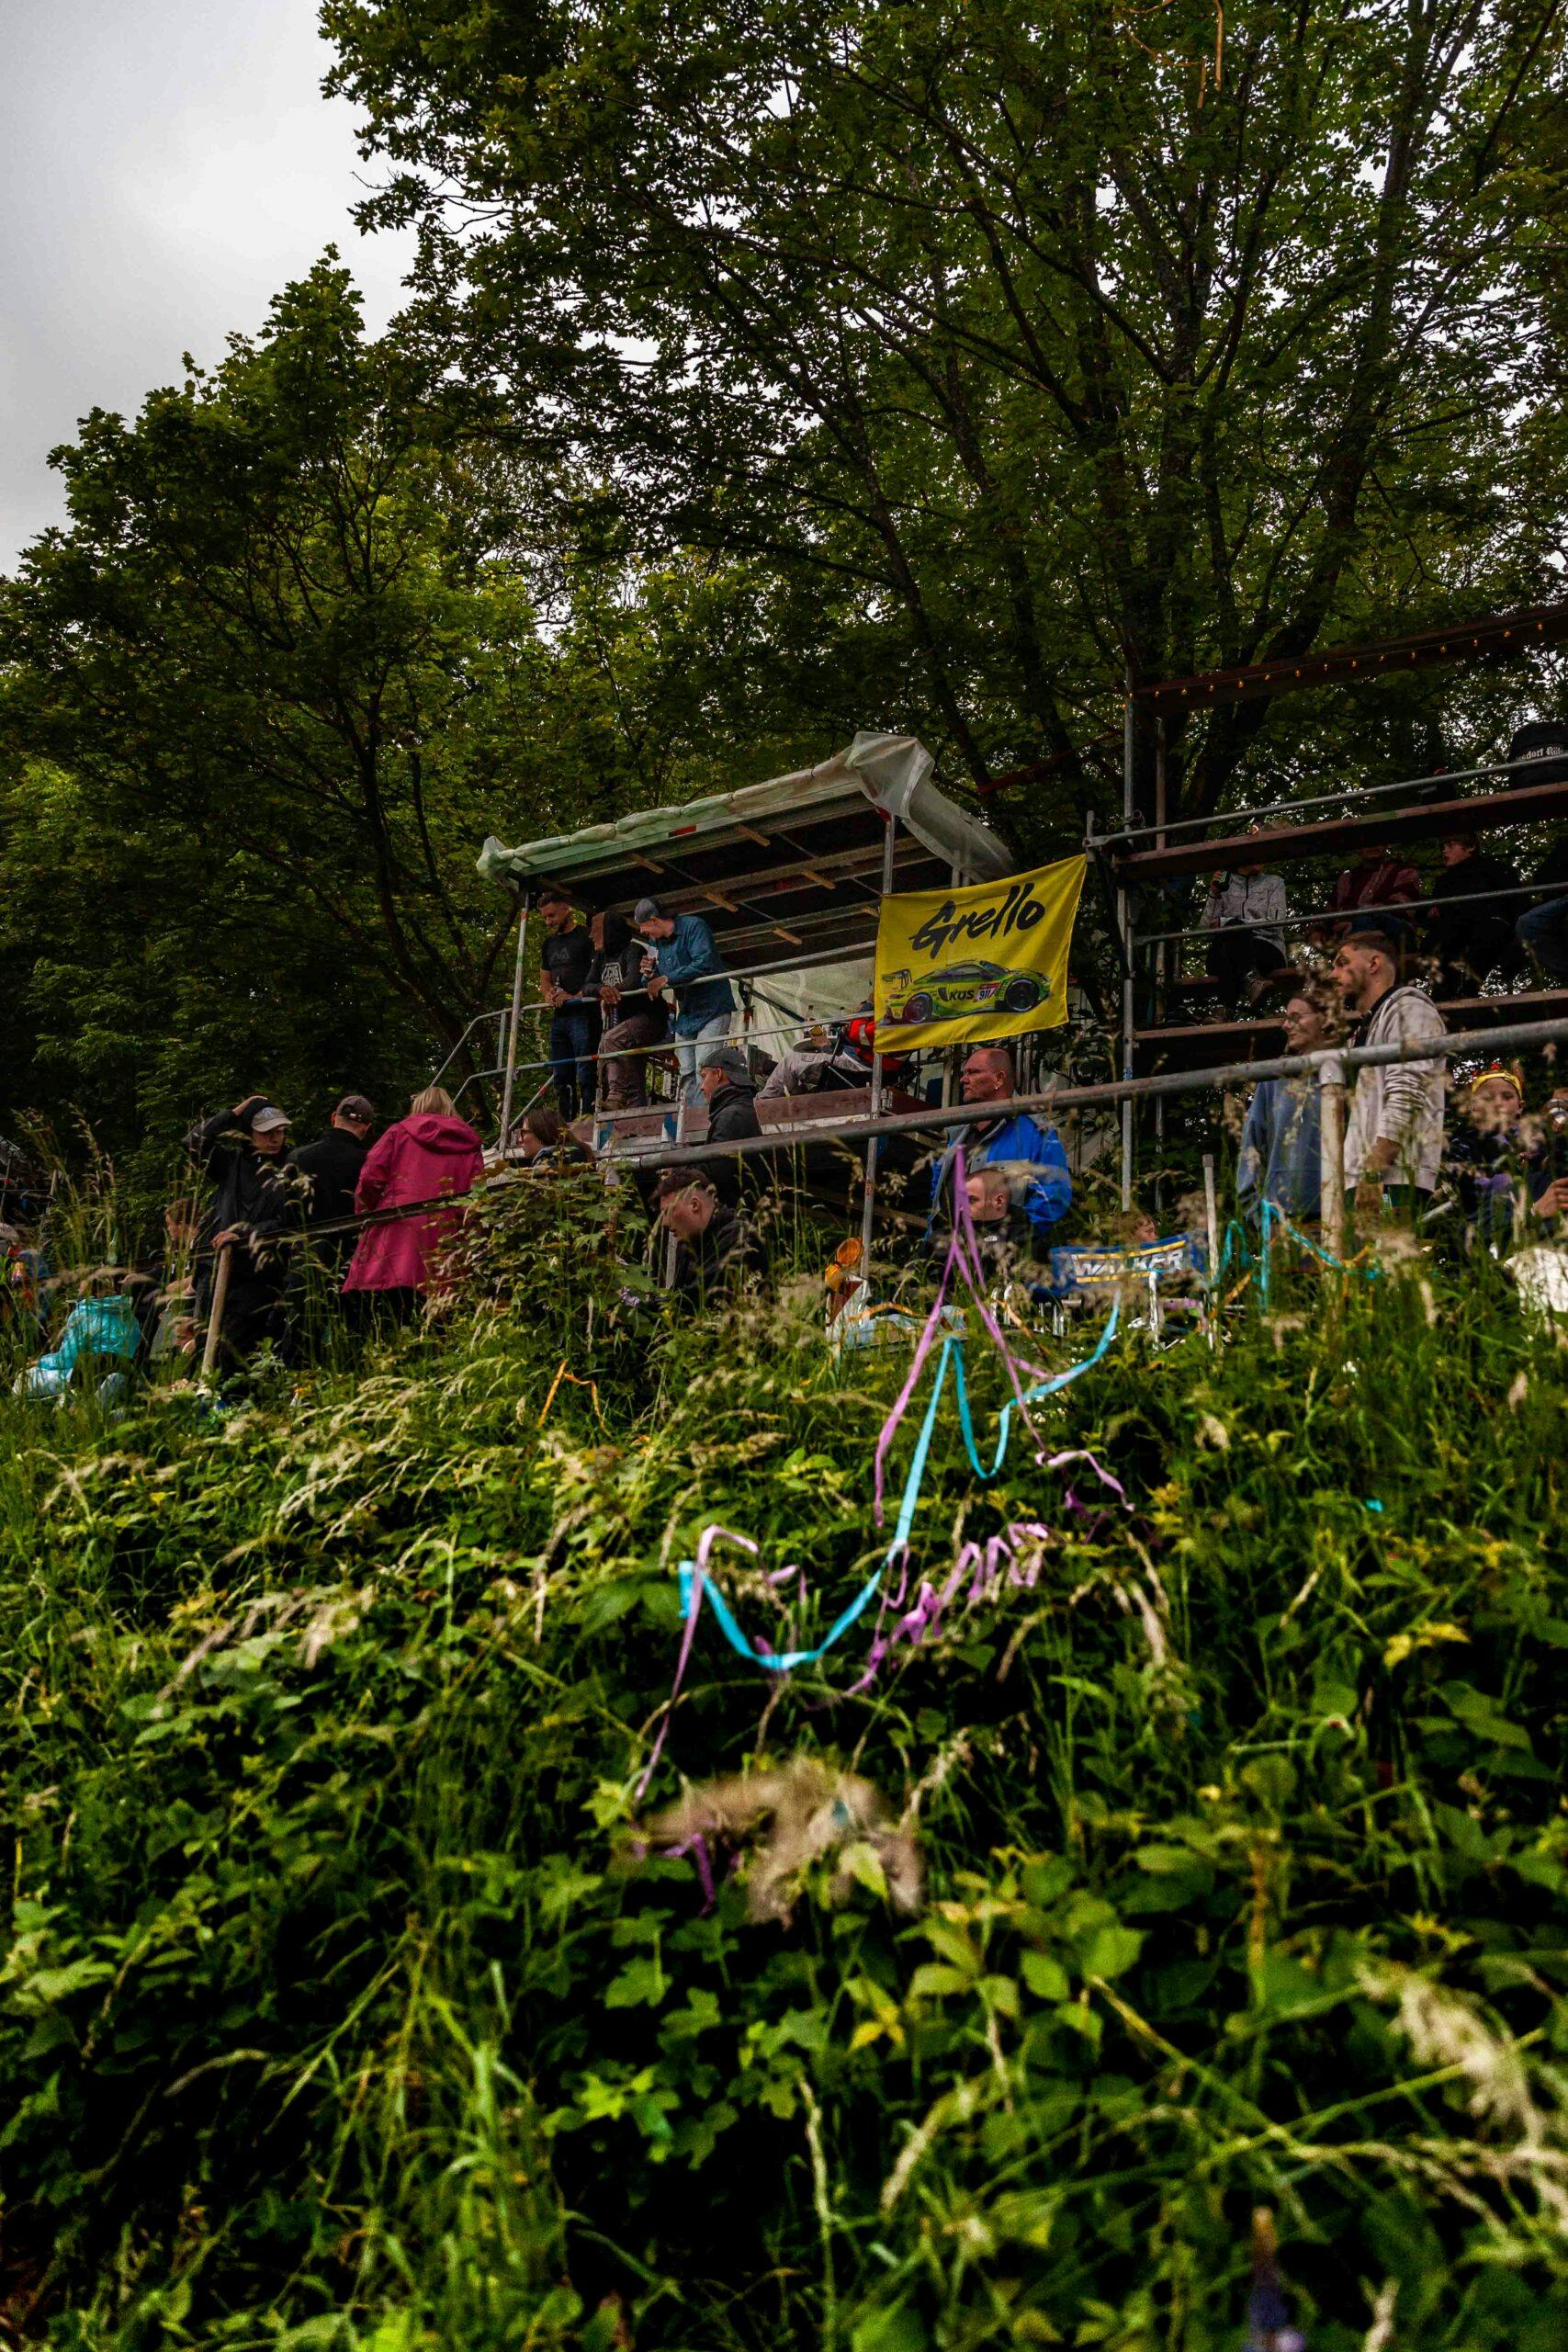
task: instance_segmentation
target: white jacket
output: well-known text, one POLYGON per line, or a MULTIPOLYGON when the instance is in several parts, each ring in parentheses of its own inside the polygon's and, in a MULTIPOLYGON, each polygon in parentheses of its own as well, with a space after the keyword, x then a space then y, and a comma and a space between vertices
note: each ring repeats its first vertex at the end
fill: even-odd
POLYGON ((1288 903, 1283 880, 1278 873, 1266 872, 1249 876, 1228 872, 1221 885, 1211 879, 1200 919, 1201 927, 1206 930, 1243 925, 1283 949, 1283 936, 1279 927, 1288 917, 1288 903))
MULTIPOLYGON (((1345 1168, 1347 1186, 1357 1184, 1374 1142, 1386 1138, 1396 1146, 1395 1159, 1383 1182, 1434 1188, 1443 1156, 1446 1072, 1441 1057, 1362 1068, 1359 1072, 1347 1122, 1345 1168)), ((1394 986, 1377 1002, 1357 1044, 1417 1043, 1447 1035, 1443 1016, 1422 989, 1411 985, 1394 986)))

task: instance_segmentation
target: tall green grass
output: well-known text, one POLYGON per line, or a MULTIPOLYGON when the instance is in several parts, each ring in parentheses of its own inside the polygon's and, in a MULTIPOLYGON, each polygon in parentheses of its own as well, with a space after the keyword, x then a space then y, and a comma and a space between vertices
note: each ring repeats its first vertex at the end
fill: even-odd
MULTIPOLYGON (((1049 1523, 1037 1582, 949 1616, 852 1699, 871 1626, 779 1689, 703 1629, 650 1793, 803 1750, 853 1768, 917 1815, 930 1866, 929 1907, 910 1924, 881 1902, 870 1867, 847 1902, 809 1871, 788 1928, 747 1926, 739 1876, 706 1912, 692 1860, 637 1853, 635 1792, 668 1699, 680 1632, 673 1566, 715 1519, 805 1569, 809 1601, 718 1562, 747 1625, 807 1642, 874 1564, 870 1454, 905 1359, 828 1359, 809 1301, 677 1330, 615 1271, 640 1245, 628 1211, 597 1194, 597 1227, 547 1227, 536 1200, 506 1210, 447 1317, 350 1367, 279 1380, 220 1415, 155 1390, 119 1418, 4 1402, 5 1715, 13 1896, 0 2010, 6 2315, 15 2335, 68 2346, 840 2346, 867 2352, 1058 2343, 1196 2352, 1239 2343, 1252 2207, 1276 2210, 1286 2283, 1314 2352, 1350 2352, 1392 2294, 1395 2343, 1431 2352, 1546 2352, 1568 2333, 1564 1742, 1563 1355, 1486 1259, 1338 1287, 1296 1273, 1266 1319, 1244 1297, 1219 1347, 1126 1342, 1044 1410, 1051 1450, 1087 1445, 1127 1485, 1131 1511, 1078 1472, 1077 1500, 1018 1442, 996 1487, 979 1487, 944 1423, 914 1525, 916 1577, 1015 1520, 1049 1523)), ((974 1345, 971 1385, 987 1427, 1006 1389, 974 1345)))

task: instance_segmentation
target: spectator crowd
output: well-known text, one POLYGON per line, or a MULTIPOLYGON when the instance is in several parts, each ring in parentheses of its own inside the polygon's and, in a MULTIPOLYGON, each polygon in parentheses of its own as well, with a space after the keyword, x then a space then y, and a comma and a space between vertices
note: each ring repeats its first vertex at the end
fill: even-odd
MULTIPOLYGON (((1224 1008, 1279 1002, 1288 1052, 1303 1056, 1339 1040, 1404 1048, 1410 1059, 1359 1069, 1348 1104, 1343 1170, 1356 1229, 1390 1216, 1430 1224, 1440 1190, 1466 1240, 1495 1246, 1523 1226, 1550 1230, 1568 1208, 1568 1088, 1531 1110, 1519 1066, 1497 1063, 1456 1087, 1438 1046, 1447 1028, 1438 999, 1539 963, 1551 978, 1568 978, 1568 849, 1548 854, 1527 905, 1516 868, 1458 829, 1442 841, 1442 867, 1428 893, 1395 842, 1368 853, 1337 877, 1328 912, 1300 926, 1306 952, 1294 951, 1285 883, 1260 860, 1211 876, 1201 914, 1210 971, 1224 1008)), ((231 1371, 269 1346, 286 1363, 310 1351, 323 1311, 355 1329, 406 1320, 449 1282, 448 1249, 488 1163, 480 1138, 440 1086, 428 1087, 377 1136, 378 1111, 365 1093, 344 1092, 321 1136, 296 1149, 288 1112, 257 1092, 198 1123, 185 1141, 204 1200, 170 1211, 159 1263, 86 1283, 57 1340, 22 1376, 29 1394, 56 1396, 88 1374, 119 1379, 136 1361, 203 1355, 231 1371)), ((538 1173, 595 1160, 603 1120, 648 1108, 649 1063, 671 1056, 681 1103, 705 1115, 705 1141, 741 1147, 764 1136, 757 1102, 867 1086, 875 1046, 871 1011, 807 1034, 768 1067, 732 1032, 737 994, 707 922, 644 897, 630 918, 598 911, 585 923, 563 890, 542 891, 541 992, 548 1015, 548 1086, 525 1107, 506 1163, 538 1173)), ((958 1078, 963 1101, 981 1114, 932 1152, 919 1192, 928 1255, 966 1214, 989 1263, 1029 1279, 1074 1200, 1067 1157, 1052 1125, 1018 1108, 1019 1074, 1011 1048, 997 1042, 969 1049, 958 1078)), ((659 1173, 649 1201, 670 1246, 674 1296, 692 1308, 763 1269, 767 1157, 736 1153, 659 1173)), ((1309 1229, 1324 1206, 1320 1091, 1314 1080, 1267 1078, 1253 1090, 1241 1129, 1235 1191, 1242 1214, 1256 1218, 1264 1201, 1309 1229)), ((12 1314, 42 1314, 41 1270, 15 1228, 0 1226, 12 1314)))

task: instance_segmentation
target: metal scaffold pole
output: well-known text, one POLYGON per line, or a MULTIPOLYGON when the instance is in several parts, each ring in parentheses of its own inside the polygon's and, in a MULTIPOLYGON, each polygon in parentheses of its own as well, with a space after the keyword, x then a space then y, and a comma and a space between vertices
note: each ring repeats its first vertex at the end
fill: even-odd
MULTIPOLYGON (((1118 944, 1122 962, 1122 1079, 1129 1081, 1134 1074, 1134 984, 1129 897, 1124 885, 1118 885, 1116 901, 1118 944)), ((1134 714, 1129 673, 1124 716, 1123 746, 1123 827, 1131 830, 1135 813, 1134 786, 1134 714)), ((1134 1156, 1134 1104, 1129 1096, 1122 1105, 1122 1164, 1121 1196, 1123 1212, 1132 1206, 1134 1156)))
MULTIPOLYGON (((872 1235, 876 1190, 878 1140, 874 1135, 868 1142, 867 1148, 862 1227, 862 1258, 860 1271, 863 1283, 869 1283, 872 1235)), ((889 810, 886 816, 886 830, 884 842, 882 872, 882 898, 892 895, 896 852, 897 819, 889 810)), ((881 1115, 883 1082, 882 1038, 874 1024, 874 1052, 872 1068, 870 1115, 874 1120, 881 1115)), ((875 972, 873 978, 874 1005, 875 972)))
POLYGON ((500 1126, 500 1148, 503 1157, 510 1146, 512 1112, 517 1056, 517 1039, 521 1015, 529 909, 528 897, 525 891, 522 899, 518 928, 513 982, 507 1028, 502 1095, 500 1126))

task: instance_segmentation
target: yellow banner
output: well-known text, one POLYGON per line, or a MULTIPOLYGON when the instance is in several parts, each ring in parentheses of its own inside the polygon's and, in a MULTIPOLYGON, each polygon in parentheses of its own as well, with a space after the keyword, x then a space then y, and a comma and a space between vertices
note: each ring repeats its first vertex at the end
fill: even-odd
POLYGON ((967 888, 886 897, 882 901, 877 939, 874 1000, 878 1046, 883 1052, 1009 1038, 1066 1022, 1067 955, 1087 865, 1081 854, 1028 873, 967 888))

